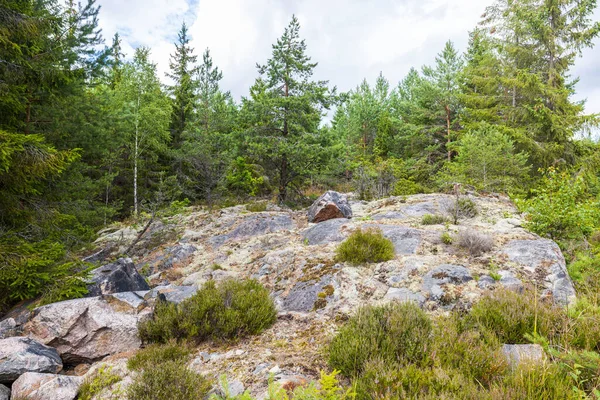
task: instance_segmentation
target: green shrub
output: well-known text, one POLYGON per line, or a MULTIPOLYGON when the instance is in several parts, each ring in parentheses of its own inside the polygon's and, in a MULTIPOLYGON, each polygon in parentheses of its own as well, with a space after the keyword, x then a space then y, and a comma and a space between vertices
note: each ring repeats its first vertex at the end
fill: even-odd
POLYGON ((452 235, 448 232, 447 231, 442 233, 440 238, 443 244, 449 245, 453 243, 453 239, 452 235))
POLYGON ((127 400, 195 400, 205 398, 211 389, 211 385, 209 381, 201 375, 188 369, 187 366, 179 361, 168 361, 155 365, 150 368, 144 369, 135 376, 132 383, 127 388, 127 400))
POLYGON ((139 330, 142 341, 164 343, 172 339, 192 339, 199 341, 210 339, 229 339, 251 335, 258 334, 273 324, 276 319, 276 309, 267 289, 255 280, 226 280, 217 284, 213 281, 209 281, 193 296, 185 300, 178 306, 170 304, 158 303, 152 319, 140 324, 139 330))
POLYGON ((597 202, 589 193, 583 176, 572 177, 567 171, 558 172, 555 168, 549 168, 545 173, 540 185, 533 191, 534 197, 517 203, 523 212, 527 212, 527 228, 540 235, 550 237, 558 241, 569 239, 582 239, 592 234, 600 217, 600 210, 597 206, 597 202))
POLYGON ((255 203, 247 204, 246 206, 246 210, 252 212, 263 212, 267 210, 267 203, 265 202, 253 202, 255 203))
POLYGON ((429 349, 430 342, 431 322, 428 316, 416 305, 412 303, 404 303, 377 307, 369 306, 361 308, 340 330, 329 346, 329 365, 347 376, 355 376, 363 371, 367 362, 375 357, 387 362, 394 362, 403 365, 423 361, 429 349))
POLYGON ((383 399, 422 399, 426 400, 449 399, 467 399, 478 400, 485 398, 477 384, 464 377, 458 371, 440 368, 425 368, 414 365, 402 366, 384 361, 380 359, 373 359, 367 363, 363 374, 354 381, 356 393, 356 399, 360 400, 383 399))
POLYGON ((561 369, 558 365, 551 363, 541 363, 539 364, 522 364, 514 371, 510 373, 501 381, 495 384, 490 391, 492 399, 540 399, 582 399, 582 393, 574 390, 574 382, 565 369, 561 369))
POLYGON ((112 372, 110 368, 102 366, 92 375, 86 378, 80 387, 77 399, 80 400, 91 400, 95 396, 101 393, 104 389, 109 387, 116 383, 120 382, 122 378, 118 375, 112 372))
POLYGON ((191 353, 190 349, 187 346, 179 344, 175 342, 169 342, 169 343, 162 345, 153 344, 139 351, 132 357, 127 360, 127 367, 133 371, 140 371, 147 368, 154 368, 155 366, 165 362, 176 362, 185 363, 188 359, 191 353))
POLYGON ((435 225, 442 224, 446 223, 446 219, 444 216, 435 214, 426 214, 422 216, 421 224, 424 225, 435 225))
POLYGON ((495 333, 501 342, 511 344, 530 343, 526 336, 536 333, 551 339, 557 338, 560 332, 561 326, 564 321, 564 313, 562 309, 554 305, 541 300, 533 291, 527 291, 522 295, 506 289, 498 289, 486 295, 477 303, 473 306, 467 317, 468 323, 475 327, 479 326, 495 333))
POLYGON ((372 262, 381 262, 393 259, 395 255, 394 245, 389 239, 385 238, 380 230, 371 229, 365 231, 358 229, 351 234, 346 240, 339 245, 336 251, 336 259, 341 262, 349 262, 355 265, 372 262))

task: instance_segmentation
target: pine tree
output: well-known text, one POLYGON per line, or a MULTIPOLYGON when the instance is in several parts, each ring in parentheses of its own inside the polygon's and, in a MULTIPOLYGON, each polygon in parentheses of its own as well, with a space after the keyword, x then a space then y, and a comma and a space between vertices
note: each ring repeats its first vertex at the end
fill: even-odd
POLYGON ((310 170, 316 167, 314 163, 320 152, 317 139, 318 129, 324 109, 329 107, 332 98, 326 86, 328 82, 311 80, 316 65, 306 53, 306 44, 299 36, 300 25, 295 15, 273 47, 272 56, 265 65, 257 66, 260 76, 250 90, 250 98, 244 101, 249 128, 248 135, 252 142, 253 151, 264 165, 266 171, 274 172, 279 191, 278 198, 282 202, 288 199, 288 191, 290 187, 310 175, 310 170))
POLYGON ((170 127, 173 147, 178 148, 181 143, 183 134, 189 130, 193 120, 195 99, 195 93, 197 86, 197 82, 195 76, 198 70, 195 65, 197 61, 197 57, 194 53, 194 49, 189 45, 190 40, 187 27, 184 22, 178 34, 178 40, 175 44, 175 53, 173 53, 169 62, 170 72, 166 75, 173 80, 173 84, 169 87, 169 91, 172 97, 172 117, 170 127))

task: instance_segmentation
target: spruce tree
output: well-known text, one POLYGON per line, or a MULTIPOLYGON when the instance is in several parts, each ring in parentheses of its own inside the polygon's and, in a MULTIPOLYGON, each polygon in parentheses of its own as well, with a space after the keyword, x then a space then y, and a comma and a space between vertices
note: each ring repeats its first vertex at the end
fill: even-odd
POLYGON ((172 146, 176 148, 180 146, 184 132, 188 131, 193 120, 195 99, 195 93, 197 86, 197 82, 195 76, 198 70, 196 65, 197 57, 194 53, 194 49, 189 44, 190 40, 187 27, 184 22, 178 34, 178 39, 175 45, 175 51, 171 56, 169 63, 170 71, 167 76, 173 80, 173 84, 169 88, 169 92, 172 97, 172 114, 170 128, 172 140, 172 146))

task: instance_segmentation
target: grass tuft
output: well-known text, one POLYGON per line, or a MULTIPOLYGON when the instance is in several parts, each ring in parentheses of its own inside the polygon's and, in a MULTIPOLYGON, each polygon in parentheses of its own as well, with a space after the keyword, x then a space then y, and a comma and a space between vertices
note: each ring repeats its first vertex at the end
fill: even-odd
POLYGON ((358 229, 351 234, 346 240, 339 245, 336 251, 336 260, 342 262, 348 262, 354 265, 358 265, 366 263, 374 263, 387 261, 393 259, 395 255, 394 245, 389 239, 385 238, 380 230, 374 229, 364 230, 358 229))

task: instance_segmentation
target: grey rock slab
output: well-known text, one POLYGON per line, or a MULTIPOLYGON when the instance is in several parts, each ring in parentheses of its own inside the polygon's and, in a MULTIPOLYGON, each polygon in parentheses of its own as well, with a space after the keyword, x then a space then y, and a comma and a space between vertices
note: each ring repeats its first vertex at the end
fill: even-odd
POLYGON ((189 263, 193 255, 197 250, 197 247, 188 243, 178 243, 177 245, 166 248, 161 254, 148 261, 148 265, 151 267, 153 272, 157 272, 167 270, 176 266, 180 266, 189 263))
POLYGON ((531 363, 538 364, 545 361, 545 354, 543 348, 537 344, 504 344, 502 347, 502 351, 507 361, 512 368, 516 368, 522 363, 531 363))
POLYGON ((328 191, 322 195, 312 204, 307 213, 308 221, 312 223, 317 223, 338 218, 352 218, 352 210, 347 198, 347 196, 334 191, 328 191))
POLYGON ((462 266, 448 264, 444 264, 437 267, 426 274, 423 278, 422 289, 426 292, 430 294, 430 298, 434 300, 440 300, 443 296, 445 292, 444 291, 442 285, 449 284, 460 285, 468 282, 473 279, 468 269, 462 266))
POLYGON ((545 281, 546 287, 552 294, 555 300, 562 304, 568 304, 574 301, 576 297, 575 289, 566 269, 566 262, 557 244, 551 240, 547 239, 535 239, 533 240, 515 240, 508 242, 501 251, 512 261, 525 267, 526 270, 533 274, 537 275, 541 274, 545 275, 545 281))
POLYGON ((510 290, 517 292, 523 292, 524 286, 521 280, 515 277, 513 273, 509 271, 499 271, 499 275, 501 276, 500 282, 499 280, 500 285, 510 290))
POLYGON ((346 237, 342 231, 343 226, 349 223, 347 219, 333 219, 322 222, 311 227, 302 232, 303 239, 310 245, 318 245, 342 241, 346 237))
POLYGON ((191 297, 198 292, 198 287, 194 285, 186 286, 167 285, 167 286, 158 287, 153 289, 146 294, 146 299, 161 297, 168 302, 178 304, 191 297))
POLYGON ((494 286, 496 282, 492 277, 487 275, 482 275, 479 279, 477 283, 478 288, 482 289, 486 289, 494 286))
POLYGON ((385 300, 403 302, 414 302, 421 306, 425 302, 425 298, 422 294, 413 292, 409 289, 405 288, 390 288, 387 292, 384 298, 385 300))
POLYGON ((27 372, 47 372, 56 373, 62 370, 63 364, 58 352, 53 348, 42 344, 28 337, 13 337, 0 340, 0 383, 10 383, 14 381, 21 375, 27 372))
POLYGON ((380 229, 385 237, 389 239, 394 245, 395 251, 397 254, 408 255, 415 254, 418 247, 422 240, 422 233, 418 230, 401 226, 378 224, 368 224, 364 227, 371 228, 380 229))
POLYGON ((121 258, 114 262, 93 270, 88 285, 88 292, 87 297, 93 297, 108 294, 144 290, 148 290, 149 286, 143 277, 139 274, 133 261, 129 258, 121 258))
POLYGON ((325 276, 318 281, 302 282, 297 283, 283 300, 282 309, 286 311, 309 312, 313 310, 316 302, 318 299, 318 294, 323 291, 324 287, 331 284, 332 280, 331 276, 325 276))
POLYGON ((218 247, 231 240, 256 236, 283 231, 288 231, 294 229, 296 226, 290 215, 284 214, 271 215, 267 213, 268 214, 253 215, 246 218, 241 222, 229 233, 213 237, 207 240, 214 247, 218 247))
POLYGON ((4 385, 0 384, 0 400, 10 400, 11 393, 11 389, 10 389, 4 385))
POLYGON ((143 292, 130 294, 120 294, 70 300, 54 303, 34 309, 32 318, 24 327, 25 333, 44 344, 56 348, 64 361, 72 364, 95 361, 106 356, 138 348, 142 345, 138 335, 138 323, 148 317, 151 311, 141 299, 143 292))
POLYGON ((373 215, 373 220, 396 219, 401 220, 414 217, 421 217, 427 214, 436 214, 441 212, 438 206, 435 202, 421 202, 419 203, 411 204, 403 206, 398 210, 381 212, 373 215))
POLYGON ((76 399, 79 389, 83 381, 82 377, 29 372, 22 375, 13 383, 11 396, 15 399, 40 400, 72 400, 76 399))

